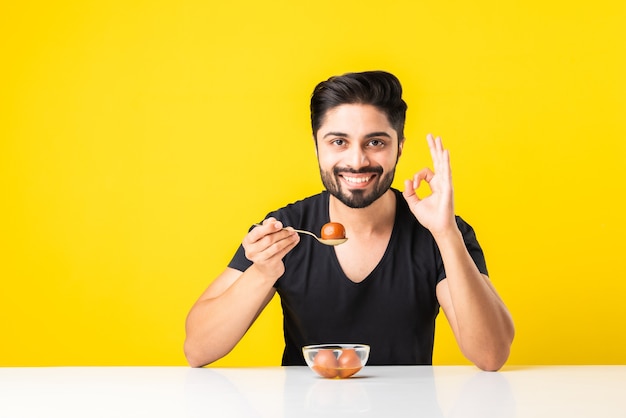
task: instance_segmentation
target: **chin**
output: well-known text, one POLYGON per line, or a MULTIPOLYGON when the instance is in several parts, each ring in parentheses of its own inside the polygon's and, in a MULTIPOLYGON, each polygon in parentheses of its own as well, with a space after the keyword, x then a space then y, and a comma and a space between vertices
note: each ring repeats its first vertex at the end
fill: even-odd
POLYGON ((382 196, 377 194, 365 195, 362 190, 357 190, 346 193, 330 193, 334 196, 345 205, 351 208, 356 209, 360 209, 365 208, 369 206, 382 196))

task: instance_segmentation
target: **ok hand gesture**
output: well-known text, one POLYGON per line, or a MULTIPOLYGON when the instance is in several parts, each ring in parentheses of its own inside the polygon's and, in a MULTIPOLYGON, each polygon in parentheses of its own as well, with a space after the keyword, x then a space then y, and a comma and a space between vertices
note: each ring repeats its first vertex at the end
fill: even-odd
POLYGON ((424 168, 414 175, 412 180, 405 180, 403 196, 408 203, 411 211, 420 223, 428 229, 435 236, 444 234, 456 227, 453 198, 453 192, 449 153, 443 146, 441 139, 428 134, 427 140, 434 167, 434 172, 428 168, 424 168), (426 181, 431 189, 431 195, 421 198, 415 193, 422 181, 426 181))

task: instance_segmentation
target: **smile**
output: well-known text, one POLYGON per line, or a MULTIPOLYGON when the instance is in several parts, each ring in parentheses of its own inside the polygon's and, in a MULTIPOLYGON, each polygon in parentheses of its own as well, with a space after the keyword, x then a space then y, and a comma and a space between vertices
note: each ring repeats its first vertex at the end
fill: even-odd
POLYGON ((357 175, 349 173, 342 173, 340 176, 348 187, 358 189, 368 187, 371 182, 376 176, 376 174, 370 173, 366 175, 360 174, 362 175, 357 175))
POLYGON ((371 177, 372 176, 364 177, 349 177, 344 175, 343 177, 348 183, 357 184, 365 183, 369 181, 371 177))

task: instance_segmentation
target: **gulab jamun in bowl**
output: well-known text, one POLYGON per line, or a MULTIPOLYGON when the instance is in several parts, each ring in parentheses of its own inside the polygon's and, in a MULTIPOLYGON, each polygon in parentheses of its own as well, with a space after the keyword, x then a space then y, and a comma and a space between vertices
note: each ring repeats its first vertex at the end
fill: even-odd
POLYGON ((302 348, 303 354, 306 362, 309 367, 320 376, 326 378, 337 378, 341 379, 351 377, 361 370, 366 364, 369 357, 370 349, 369 345, 363 344, 322 344, 320 345, 309 345, 302 348))

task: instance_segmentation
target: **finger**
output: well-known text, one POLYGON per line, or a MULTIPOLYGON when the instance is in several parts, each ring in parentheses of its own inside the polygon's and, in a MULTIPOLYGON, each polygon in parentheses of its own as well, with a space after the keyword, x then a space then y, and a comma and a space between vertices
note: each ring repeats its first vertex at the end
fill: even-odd
POLYGON ((415 189, 419 188, 419 184, 423 181, 430 183, 433 178, 435 174, 430 168, 424 168, 414 175, 414 179, 413 182, 415 186, 415 189))
POLYGON ((279 221, 272 217, 269 217, 262 222, 263 226, 271 226, 276 230, 282 229, 284 227, 283 226, 282 222, 279 221))
POLYGON ((435 146, 433 134, 429 133, 426 138, 429 149, 430 154, 431 156, 431 160, 432 158, 434 162, 435 156, 435 146))
POLYGON ((433 139, 434 156, 433 159, 434 164, 435 172, 436 173, 445 168, 442 166, 445 164, 445 160, 444 153, 445 151, 441 137, 438 136, 433 139))
POLYGON ((285 230, 288 234, 287 236, 283 236, 283 232, 280 233, 280 238, 276 239, 278 234, 272 235, 271 240, 266 244, 264 240, 258 244, 260 245, 267 245, 259 251, 259 259, 267 261, 276 258, 282 259, 285 255, 299 243, 300 239, 299 235, 295 232, 291 233, 285 230))
POLYGON ((267 236, 275 233, 283 229, 283 225, 282 222, 278 221, 275 218, 272 217, 265 219, 262 223, 251 230, 249 232, 245 239, 250 243, 255 243, 267 236))
MULTIPOLYGON (((277 253, 282 251, 286 246, 291 248, 299 242, 299 237, 293 228, 286 228, 273 232, 265 233, 258 237, 254 237, 253 230, 244 240, 244 247, 246 251, 246 257, 254 262, 261 261, 266 261, 272 259, 277 253)), ((254 228, 260 230, 266 226, 254 228)))
POLYGON ((443 176, 448 180, 451 178, 451 174, 450 155, 449 150, 445 150, 443 151, 442 160, 442 168, 441 166, 443 176))
POLYGON ((437 155, 441 156, 444 149, 443 146, 442 140, 440 136, 437 136, 434 141, 435 143, 435 147, 437 154, 437 155))
POLYGON ((412 206, 420 202, 420 199, 416 192, 416 188, 414 186, 413 188, 414 182, 408 179, 404 181, 404 187, 403 196, 407 203, 412 206))
POLYGON ((437 173, 440 165, 440 141, 439 137, 435 138, 430 132, 427 136, 427 141, 431 158, 433 165, 434 171, 437 173))
POLYGON ((451 172, 449 150, 445 149, 443 145, 442 141, 440 137, 436 137, 433 141, 434 153, 435 157, 433 159, 434 169, 435 173, 448 180, 451 178, 451 172))
POLYGON ((416 189, 414 180, 410 180, 408 179, 404 181, 404 189, 403 194, 405 198, 409 198, 413 196, 417 196, 416 193, 416 189))
POLYGON ((273 257, 277 257, 281 259, 290 251, 300 242, 300 237, 296 232, 285 239, 283 239, 274 244, 273 250, 275 251, 273 257))
POLYGON ((408 199, 413 199, 413 195, 417 201, 421 200, 416 192, 420 185, 423 180, 430 184, 430 182, 434 177, 433 171, 428 168, 424 168, 414 175, 412 179, 408 179, 404 181, 404 188, 403 195, 408 199))

